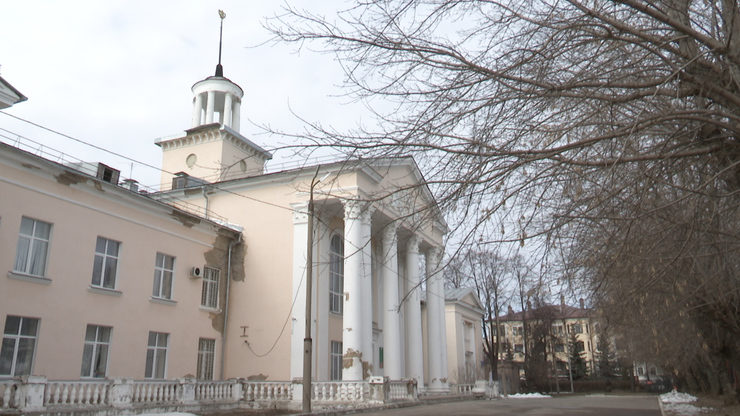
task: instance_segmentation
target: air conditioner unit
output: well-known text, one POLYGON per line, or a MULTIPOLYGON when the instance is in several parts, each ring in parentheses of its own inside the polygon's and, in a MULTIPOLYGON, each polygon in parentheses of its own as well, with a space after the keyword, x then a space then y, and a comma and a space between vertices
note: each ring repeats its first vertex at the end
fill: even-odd
POLYGON ((201 267, 196 266, 192 268, 190 277, 196 279, 198 278, 201 278, 203 274, 203 271, 201 267))

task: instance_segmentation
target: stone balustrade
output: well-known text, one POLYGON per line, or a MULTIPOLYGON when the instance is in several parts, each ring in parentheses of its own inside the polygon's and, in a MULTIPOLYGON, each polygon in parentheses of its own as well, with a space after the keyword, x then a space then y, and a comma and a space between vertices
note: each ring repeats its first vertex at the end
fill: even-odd
MULTIPOLYGON (((131 413, 131 410, 142 411, 201 411, 206 410, 266 407, 288 409, 299 409, 302 396, 302 384, 299 379, 292 382, 231 380, 221 381, 206 381, 189 378, 173 380, 135 380, 128 378, 65 381, 49 380, 42 376, 25 376, 0 381, 0 414, 14 414, 30 412, 51 412, 58 414, 83 412, 89 415, 114 415, 131 413)), ((329 408, 334 405, 355 404, 366 407, 394 401, 413 401, 418 399, 418 389, 415 379, 392 381, 382 377, 371 377, 369 381, 325 381, 312 383, 312 401, 316 407, 329 408)))

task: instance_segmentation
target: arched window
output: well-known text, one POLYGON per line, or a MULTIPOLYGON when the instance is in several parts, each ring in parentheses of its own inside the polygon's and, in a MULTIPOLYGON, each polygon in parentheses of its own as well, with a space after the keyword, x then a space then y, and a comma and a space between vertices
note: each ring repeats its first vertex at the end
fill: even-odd
POLYGON ((330 307, 330 312, 341 314, 343 313, 343 285, 344 271, 343 267, 344 253, 344 246, 342 237, 338 235, 334 235, 331 240, 330 245, 329 257, 330 269, 330 297, 329 301, 330 307))

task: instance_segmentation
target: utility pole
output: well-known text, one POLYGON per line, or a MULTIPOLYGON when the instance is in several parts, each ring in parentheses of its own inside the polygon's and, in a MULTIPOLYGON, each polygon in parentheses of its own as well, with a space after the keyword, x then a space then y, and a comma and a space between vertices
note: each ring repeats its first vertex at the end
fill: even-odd
POLYGON ((311 413, 311 388, 312 366, 312 349, 311 326, 312 304, 312 275, 313 263, 312 259, 313 253, 313 230, 314 214, 313 193, 315 185, 322 180, 316 180, 319 172, 318 166, 316 172, 311 182, 309 200, 307 209, 308 213, 307 236, 306 269, 306 292, 305 327, 304 346, 303 369, 303 386, 302 409, 303 413, 311 413))

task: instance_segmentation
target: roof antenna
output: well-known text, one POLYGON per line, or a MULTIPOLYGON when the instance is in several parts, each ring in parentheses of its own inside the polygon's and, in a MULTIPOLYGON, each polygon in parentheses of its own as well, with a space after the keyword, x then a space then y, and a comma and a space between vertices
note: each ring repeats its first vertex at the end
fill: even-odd
POLYGON ((219 9, 218 11, 221 21, 220 27, 219 44, 219 53, 218 62, 215 73, 215 76, 219 77, 223 77, 223 68, 221 64, 222 37, 223 27, 223 21, 227 15, 223 11, 219 9))

